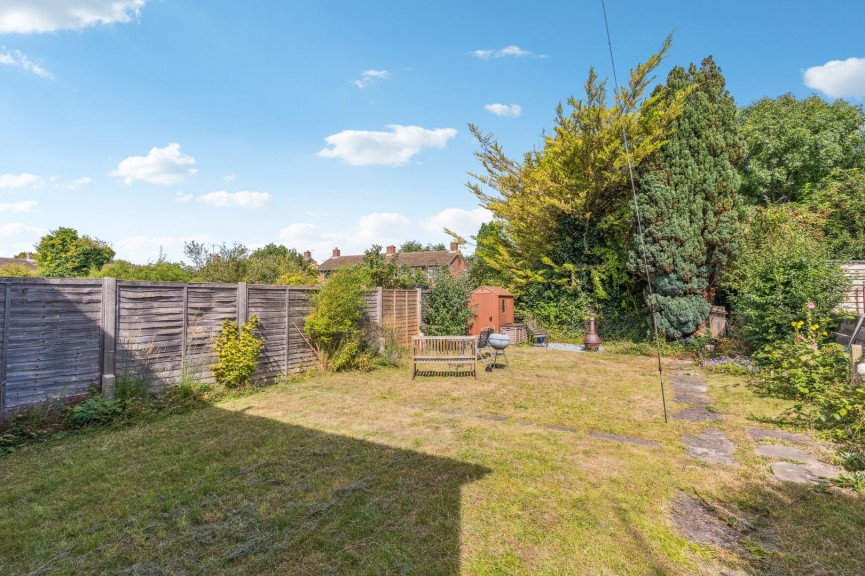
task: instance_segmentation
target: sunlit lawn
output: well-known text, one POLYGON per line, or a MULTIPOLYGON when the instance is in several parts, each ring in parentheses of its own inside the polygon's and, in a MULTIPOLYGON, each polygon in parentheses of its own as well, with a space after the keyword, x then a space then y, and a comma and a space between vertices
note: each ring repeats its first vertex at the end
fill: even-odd
POLYGON ((471 377, 448 376, 411 378, 407 368, 377 370, 370 373, 320 374, 150 424, 81 434, 24 449, 0 460, 0 574, 713 574, 725 565, 753 574, 860 574, 865 561, 865 498, 847 492, 783 485, 771 479, 745 433, 749 415, 771 416, 783 406, 756 399, 733 378, 709 378, 716 407, 727 414, 723 427, 738 447, 739 468, 709 467, 687 457, 679 439, 708 425, 675 421, 663 424, 655 361, 650 358, 521 348, 509 350, 510 368, 471 377), (742 520, 740 547, 727 551, 688 542, 674 529, 669 508, 679 491, 697 495, 742 520), (635 445, 590 436, 593 431, 658 441, 658 446, 635 445))

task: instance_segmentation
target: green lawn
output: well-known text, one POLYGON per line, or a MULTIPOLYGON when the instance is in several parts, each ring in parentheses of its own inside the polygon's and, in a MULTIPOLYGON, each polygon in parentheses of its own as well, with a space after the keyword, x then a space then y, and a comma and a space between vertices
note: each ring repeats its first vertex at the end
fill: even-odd
POLYGON ((746 418, 775 415, 784 405, 756 398, 733 378, 708 377, 716 407, 727 415, 721 426, 738 447, 739 468, 710 467, 687 457, 679 439, 709 425, 662 420, 655 361, 645 357, 573 353, 524 348, 508 351, 512 367, 472 377, 419 377, 412 382, 407 368, 379 370, 371 373, 323 374, 267 388, 254 394, 148 424, 84 433, 22 449, 0 461, 0 574, 660 574, 717 574, 723 566, 745 573, 792 574, 861 574, 865 559, 865 497, 838 489, 823 490, 777 483, 756 457, 743 428, 755 424, 746 418), (678 534, 671 520, 671 503, 681 491, 704 498, 737 532, 740 544, 728 551, 691 543, 678 534), (658 446, 632 445, 591 436, 590 431, 658 441, 658 446))

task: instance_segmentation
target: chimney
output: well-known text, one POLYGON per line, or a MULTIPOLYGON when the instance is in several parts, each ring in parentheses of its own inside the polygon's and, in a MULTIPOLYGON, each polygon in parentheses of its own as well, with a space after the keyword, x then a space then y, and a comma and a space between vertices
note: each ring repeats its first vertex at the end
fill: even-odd
POLYGON ((332 257, 339 257, 340 255, 340 251, 338 248, 334 248, 332 252, 332 257))
POLYGON ((303 252, 303 257, 305 261, 307 261, 311 260, 311 251, 307 250, 303 252))
POLYGON ((390 245, 386 247, 386 254, 390 255, 394 255, 396 252, 396 248, 394 245, 390 245))
POLYGON ((450 250, 451 252, 455 252, 459 250, 458 249, 459 246, 457 242, 451 242, 450 245, 450 250))

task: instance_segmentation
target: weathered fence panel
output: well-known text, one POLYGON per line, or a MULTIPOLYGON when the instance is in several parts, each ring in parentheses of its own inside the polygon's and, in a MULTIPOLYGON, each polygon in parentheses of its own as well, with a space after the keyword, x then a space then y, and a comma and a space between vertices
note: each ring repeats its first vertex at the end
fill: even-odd
POLYGON ((153 387, 162 387, 176 384, 179 380, 183 366, 184 332, 184 284, 156 283, 118 282, 118 328, 117 332, 116 373, 118 377, 127 377, 148 382, 153 387))
POLYGON ((3 296, 2 385, 3 407, 6 412, 51 398, 71 398, 86 395, 90 385, 98 385, 101 374, 101 350, 102 280, 44 280, 40 282, 9 281, 4 282, 3 296))
MULTIPOLYGON (((257 315, 266 344, 254 378, 268 383, 281 374, 303 371, 320 365, 316 354, 303 333, 304 323, 311 310, 310 296, 316 288, 262 285, 119 281, 109 278, 92 280, 28 278, 4 278, 0 280, 0 417, 16 409, 51 399, 67 399, 87 395, 89 385, 102 385, 103 393, 112 397, 118 377, 145 381, 153 388, 176 385, 184 375, 196 381, 213 382, 214 342, 224 320, 241 321, 257 315)), ((371 292, 365 300, 365 321, 391 332, 400 344, 407 346, 419 332, 420 292, 416 290, 378 290, 371 292)))
POLYGON ((851 282, 851 286, 839 308, 858 314, 865 314, 865 262, 861 261, 850 261, 841 263, 842 270, 851 282))

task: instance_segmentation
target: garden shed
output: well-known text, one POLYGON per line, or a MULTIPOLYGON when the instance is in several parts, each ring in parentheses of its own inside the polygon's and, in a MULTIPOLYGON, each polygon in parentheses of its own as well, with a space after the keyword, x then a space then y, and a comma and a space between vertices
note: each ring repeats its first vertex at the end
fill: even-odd
POLYGON ((500 332, 503 325, 514 324, 514 296, 503 288, 492 286, 480 286, 472 292, 468 305, 476 311, 469 331, 470 335, 479 335, 481 330, 492 327, 495 332, 500 332))

